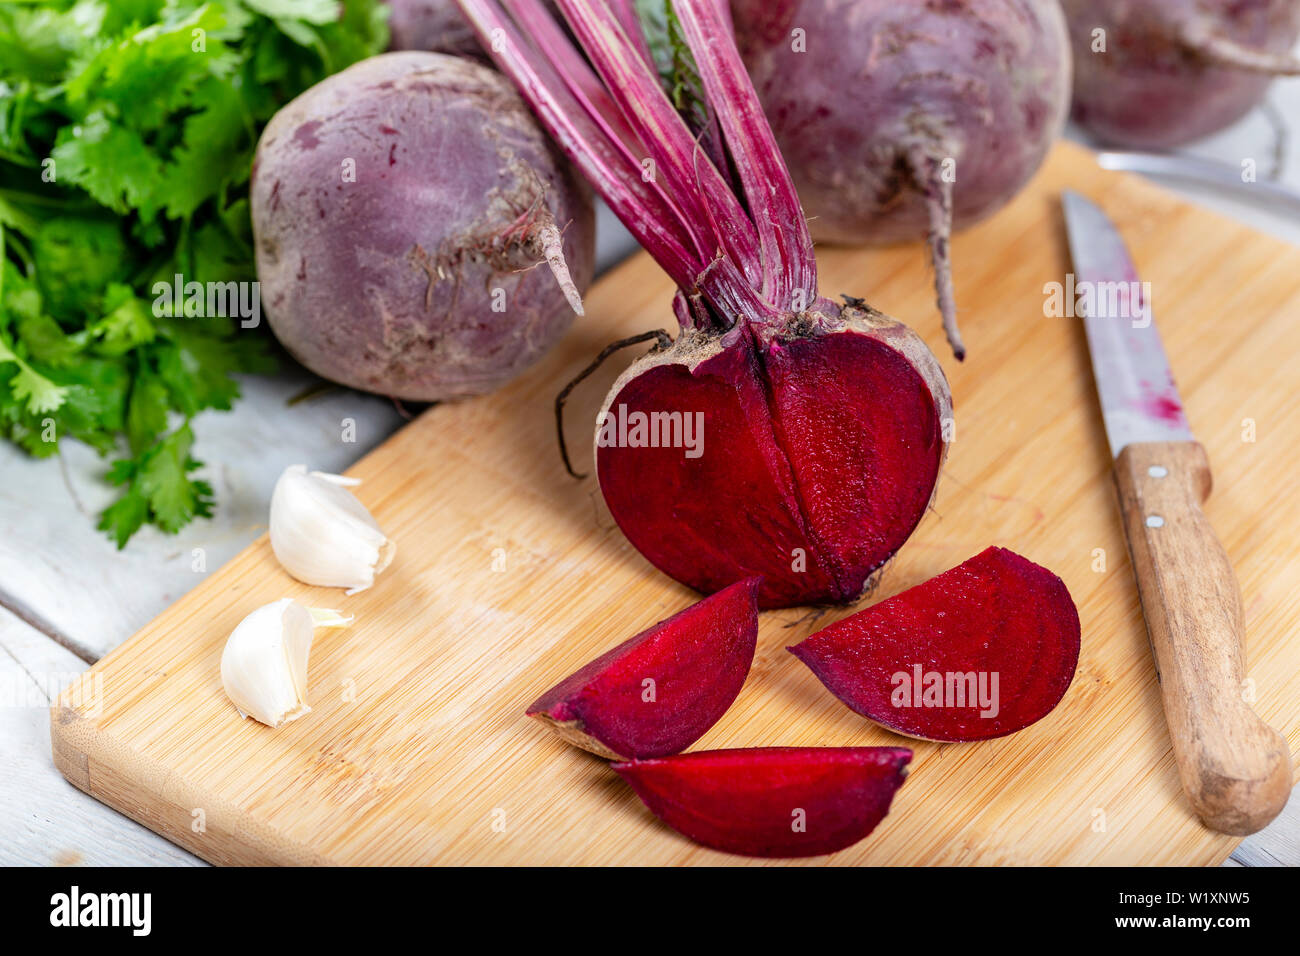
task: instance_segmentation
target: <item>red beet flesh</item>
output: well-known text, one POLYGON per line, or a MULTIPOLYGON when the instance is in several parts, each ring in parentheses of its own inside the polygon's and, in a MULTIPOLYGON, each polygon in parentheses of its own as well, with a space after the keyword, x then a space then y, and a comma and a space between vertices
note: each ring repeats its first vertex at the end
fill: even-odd
MULTIPOLYGON (((625 425, 636 414, 679 413, 702 423, 698 457, 667 441, 654 448, 617 439, 613 423, 597 434, 596 461, 601 490, 613 516, 633 545, 659 569, 706 594, 745 576, 763 576, 759 605, 768 608, 814 603, 850 603, 861 595, 870 577, 910 536, 930 502, 945 449, 942 418, 952 413, 945 381, 929 351, 905 328, 880 317, 877 327, 847 325, 830 334, 777 336, 758 344, 743 340, 700 358, 691 341, 638 362, 613 388, 601 420, 625 425)), ((846 307, 844 316, 866 314, 846 307)))
POLYGON ((1006 549, 993 547, 940 575, 828 627, 790 648, 840 700, 854 711, 898 733, 935 741, 970 741, 994 738, 1021 730, 1049 713, 1063 697, 1074 675, 1081 645, 1078 613, 1064 583, 1055 574, 1006 549))
POLYGON ((548 723, 570 743, 612 759, 656 757, 678 753, 702 736, 723 715, 739 693, 752 664, 756 645, 758 580, 753 578, 738 582, 650 628, 589 663, 544 694, 526 712, 548 723))
POLYGON ((887 814, 894 794, 904 781, 913 752, 904 748, 762 748, 708 751, 652 760, 617 763, 613 766, 658 818, 699 844, 725 852, 758 857, 803 857, 832 853, 865 839, 887 814))

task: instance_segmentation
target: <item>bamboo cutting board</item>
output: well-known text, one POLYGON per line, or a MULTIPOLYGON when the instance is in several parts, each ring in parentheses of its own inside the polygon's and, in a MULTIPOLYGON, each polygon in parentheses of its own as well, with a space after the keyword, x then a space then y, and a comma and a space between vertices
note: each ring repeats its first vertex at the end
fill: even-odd
MULTIPOLYGON (((465 864, 736 863, 744 860, 697 847, 658 822, 601 760, 567 746, 522 713, 541 691, 592 657, 695 599, 640 558, 611 522, 592 477, 578 483, 564 475, 553 443, 554 393, 609 340, 670 324, 670 283, 643 254, 608 274, 587 296, 587 316, 540 366, 497 395, 431 409, 354 467, 361 498, 398 542, 398 558, 372 590, 352 597, 295 583, 276 564, 265 536, 103 660, 51 710, 54 762, 74 785, 215 863, 465 864), (248 611, 284 596, 356 614, 351 630, 317 632, 310 665, 311 714, 276 731, 240 718, 221 690, 218 665, 225 638, 248 611)), ((949 371, 958 428, 933 510, 885 573, 877 596, 890 596, 996 543, 1011 548, 1061 574, 1078 604, 1084 635, 1079 670, 1063 702, 1048 718, 1013 736, 979 744, 912 743, 917 755, 891 815, 867 841, 818 862, 884 864, 1201 864, 1221 862, 1239 841, 1204 829, 1187 808, 1178 781, 1111 484, 1110 465, 1079 321, 1044 316, 1044 283, 1063 280, 1069 265, 1057 196, 1066 185, 1097 199, 1115 218, 1152 290, 1152 301, 1196 434, 1208 449, 1217 481, 1207 511, 1237 569, 1247 609, 1249 674, 1259 713, 1296 743, 1300 730, 1293 702, 1300 698, 1299 498, 1293 493, 1299 408, 1288 363, 1300 350, 1300 250, 1183 203, 1147 183, 1099 170, 1084 150, 1062 144, 1031 187, 993 219, 964 232, 954 242, 957 290, 970 357, 958 366, 943 344, 922 249, 823 250, 820 286, 825 294, 853 293, 918 327, 949 371)), ((817 616, 801 610, 764 613, 754 669, 733 708, 693 749, 774 745, 867 745, 908 743, 850 713, 784 648, 848 612, 840 608, 817 616)), ((621 363, 616 359, 571 400, 569 441, 586 458, 595 414, 621 363)))

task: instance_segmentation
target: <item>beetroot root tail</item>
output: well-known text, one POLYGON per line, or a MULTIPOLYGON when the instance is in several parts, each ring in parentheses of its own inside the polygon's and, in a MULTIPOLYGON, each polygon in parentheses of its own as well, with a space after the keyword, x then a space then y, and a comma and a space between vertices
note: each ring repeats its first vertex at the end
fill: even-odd
POLYGON ((955 294, 951 272, 950 241, 953 211, 952 182, 942 174, 941 162, 926 149, 914 149, 907 156, 914 183, 925 199, 929 220, 927 242, 933 267, 937 306, 941 314, 944 332, 957 361, 965 360, 966 349, 957 324, 955 294))
POLYGON ((564 466, 568 474, 575 479, 581 480, 587 477, 586 473, 579 473, 573 467, 564 433, 564 408, 569 396, 578 385, 597 370, 610 356, 624 348, 655 339, 657 349, 664 349, 671 345, 673 340, 664 330, 653 330, 647 332, 621 339, 605 347, 592 362, 574 378, 566 384, 556 398, 554 408, 559 449, 564 466))
POLYGON ((580 316, 585 314, 581 295, 570 273, 563 250, 562 235, 553 218, 548 211, 535 226, 534 237, 557 283, 573 311, 580 316))

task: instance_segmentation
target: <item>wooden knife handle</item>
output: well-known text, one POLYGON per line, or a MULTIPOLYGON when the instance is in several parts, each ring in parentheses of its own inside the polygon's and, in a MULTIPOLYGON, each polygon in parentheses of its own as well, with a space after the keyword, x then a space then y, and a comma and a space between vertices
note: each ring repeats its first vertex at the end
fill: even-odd
POLYGON ((1137 443, 1124 448, 1116 461, 1116 480, 1125 529, 1161 687, 1164 708, 1182 783, 1196 813, 1209 828, 1242 836, 1260 830, 1282 810, 1291 791, 1291 760, 1287 741, 1253 712, 1245 695, 1244 620, 1239 587, 1227 556, 1201 508, 1213 485, 1208 459, 1201 444, 1193 442, 1137 443))

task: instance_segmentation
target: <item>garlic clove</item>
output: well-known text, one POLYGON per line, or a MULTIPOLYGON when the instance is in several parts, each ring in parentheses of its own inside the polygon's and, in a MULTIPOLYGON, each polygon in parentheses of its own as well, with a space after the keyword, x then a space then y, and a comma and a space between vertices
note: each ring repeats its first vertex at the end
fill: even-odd
POLYGON ((395 554, 395 544, 383 532, 371 514, 347 489, 360 483, 358 479, 318 472, 308 472, 305 465, 292 465, 281 475, 273 492, 270 509, 270 538, 273 551, 284 569, 298 580, 312 585, 345 588, 349 595, 371 587, 377 574, 389 566, 395 554))
POLYGON ((307 608, 287 598, 261 607, 247 615, 230 635, 223 651, 220 668, 223 687, 242 717, 251 717, 274 728, 310 712, 306 697, 308 660, 315 627, 345 627, 353 620, 332 610, 307 608))

